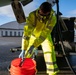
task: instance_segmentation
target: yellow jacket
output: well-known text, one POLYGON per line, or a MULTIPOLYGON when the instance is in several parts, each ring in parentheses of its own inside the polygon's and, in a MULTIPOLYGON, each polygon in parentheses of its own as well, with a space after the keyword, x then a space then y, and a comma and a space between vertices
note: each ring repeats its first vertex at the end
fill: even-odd
POLYGON ((55 27, 56 21, 56 16, 54 11, 53 10, 50 12, 50 16, 49 14, 46 18, 46 16, 42 16, 38 14, 38 10, 40 9, 37 9, 37 10, 30 13, 26 21, 26 25, 24 27, 24 31, 22 41, 22 50, 27 50, 27 48, 30 42, 31 43, 30 39, 31 40, 33 40, 32 46, 33 44, 36 48, 37 47, 46 39, 48 35, 52 35, 50 33, 52 32, 54 25, 55 27), (34 38, 32 38, 33 35, 34 38))

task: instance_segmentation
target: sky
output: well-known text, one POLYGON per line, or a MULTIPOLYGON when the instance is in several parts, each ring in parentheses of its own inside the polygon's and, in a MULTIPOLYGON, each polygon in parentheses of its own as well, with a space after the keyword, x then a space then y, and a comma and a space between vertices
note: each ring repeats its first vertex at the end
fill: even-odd
MULTIPOLYGON (((66 17, 76 17, 76 0, 59 0, 59 10, 63 15, 61 16, 66 17)), ((16 21, 16 19, 13 12, 11 5, 7 5, 7 6, 0 7, 0 25, 2 25, 9 22, 14 21, 16 21)), ((33 1, 25 6, 23 6, 23 9, 26 17, 28 17, 29 13, 38 8, 42 2, 47 1, 45 0, 33 0, 33 1)), ((53 7, 54 10, 57 11, 57 6, 56 3, 53 7)))

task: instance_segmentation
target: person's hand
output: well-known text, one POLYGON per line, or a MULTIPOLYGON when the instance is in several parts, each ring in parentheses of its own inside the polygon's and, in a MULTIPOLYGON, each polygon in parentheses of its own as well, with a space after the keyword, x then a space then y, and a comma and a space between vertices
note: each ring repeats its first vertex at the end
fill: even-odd
POLYGON ((22 50, 19 56, 19 58, 22 58, 22 61, 25 55, 25 50, 22 50))
POLYGON ((31 46, 28 51, 30 54, 32 53, 35 48, 33 47, 35 46, 31 46))
POLYGON ((30 58, 32 58, 33 54, 35 50, 35 47, 32 45, 26 52, 25 57, 30 58))

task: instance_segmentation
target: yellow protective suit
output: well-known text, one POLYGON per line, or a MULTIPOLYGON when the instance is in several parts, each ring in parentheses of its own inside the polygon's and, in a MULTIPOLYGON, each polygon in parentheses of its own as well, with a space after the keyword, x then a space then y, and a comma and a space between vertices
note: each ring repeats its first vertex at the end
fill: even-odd
POLYGON ((49 75, 57 75, 55 74, 59 71, 56 63, 56 58, 55 54, 54 47, 51 36, 51 33, 56 23, 56 18, 55 14, 53 10, 49 13, 51 14, 47 16, 42 16, 38 14, 38 8, 37 10, 30 13, 26 21, 26 25, 24 27, 24 32, 22 40, 22 50, 26 50, 27 51, 32 45, 36 48, 40 45, 41 45, 44 53, 44 57, 47 69, 47 73, 49 73, 49 75))

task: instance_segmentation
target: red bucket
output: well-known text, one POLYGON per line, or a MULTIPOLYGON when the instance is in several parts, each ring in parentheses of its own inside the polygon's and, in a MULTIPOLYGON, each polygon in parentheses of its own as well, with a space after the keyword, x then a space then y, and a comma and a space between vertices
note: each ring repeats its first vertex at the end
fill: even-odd
POLYGON ((36 64, 35 60, 34 60, 30 58, 28 58, 24 59, 24 63, 23 61, 22 66, 19 66, 21 62, 21 58, 17 58, 15 59, 11 62, 10 73, 12 75, 36 75, 36 64))

